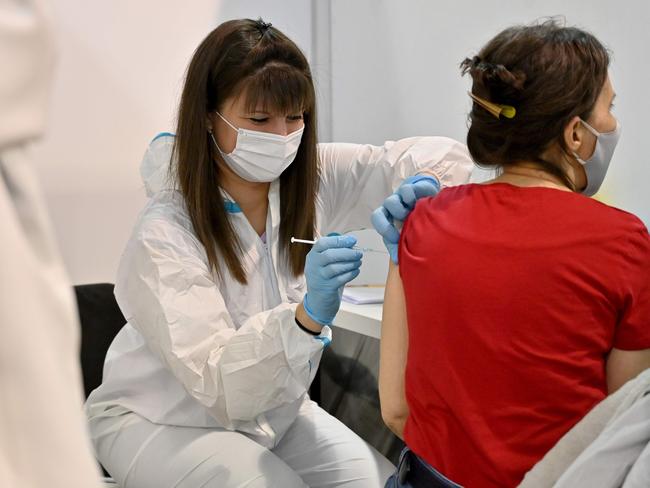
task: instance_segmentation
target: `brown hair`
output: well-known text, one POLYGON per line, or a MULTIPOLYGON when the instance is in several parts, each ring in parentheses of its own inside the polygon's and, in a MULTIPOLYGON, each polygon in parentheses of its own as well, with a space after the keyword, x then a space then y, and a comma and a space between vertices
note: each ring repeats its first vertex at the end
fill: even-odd
POLYGON ((303 272, 308 246, 290 246, 290 237, 294 235, 309 238, 313 238, 315 226, 315 204, 318 181, 318 170, 315 101, 315 94, 308 62, 298 47, 280 31, 260 20, 243 19, 225 22, 212 31, 197 48, 189 65, 180 104, 174 152, 177 162, 176 179, 183 196, 195 233, 205 249, 209 263, 219 276, 224 277, 218 263, 217 250, 233 277, 241 283, 246 283, 246 276, 242 261, 242 246, 225 209, 223 197, 217 189, 220 185, 220 171, 214 159, 222 159, 208 132, 208 114, 220 109, 225 100, 234 96, 245 95, 247 107, 254 109, 259 102, 267 110, 274 110, 280 113, 303 113, 305 126, 300 146, 294 162, 280 176, 281 217, 279 242, 282 257, 295 277, 303 272))
POLYGON ((481 166, 506 166, 522 161, 533 161, 549 172, 559 177, 574 191, 574 184, 557 163, 545 160, 542 155, 555 142, 568 155, 562 132, 566 125, 576 114, 584 120, 588 119, 607 77, 609 62, 609 53, 593 35, 575 27, 564 27, 554 19, 527 26, 514 26, 503 31, 487 43, 476 56, 461 63, 462 75, 469 73, 473 80, 472 93, 491 102, 516 107, 516 116, 512 119, 495 117, 475 102, 469 117, 470 126, 467 137, 467 145, 473 160, 481 166))

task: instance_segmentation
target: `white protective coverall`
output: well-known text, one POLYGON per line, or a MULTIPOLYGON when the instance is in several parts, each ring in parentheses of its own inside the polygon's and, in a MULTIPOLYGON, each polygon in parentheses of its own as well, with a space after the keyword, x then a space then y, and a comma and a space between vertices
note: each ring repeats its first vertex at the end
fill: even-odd
POLYGON ((83 395, 79 365, 79 327, 71 285, 66 276, 55 242, 38 181, 28 153, 28 145, 43 132, 54 56, 46 6, 40 0, 0 0, 0 220, 2 227, 0 234, 0 284, 0 324, 3 328, 0 343, 0 488, 88 488, 100 486, 97 465, 93 458, 83 411, 83 395))
MULTIPOLYGON (((294 277, 279 258, 278 239, 280 207, 279 180, 271 183, 265 241, 255 232, 240 209, 225 192, 226 208, 244 247, 243 261, 248 281, 244 286, 231 277, 224 265, 224 280, 218 280, 208 266, 205 251, 194 234, 181 194, 164 182, 171 155, 173 137, 165 134, 153 140, 143 160, 142 173, 150 201, 141 214, 121 260, 114 294, 128 322, 111 345, 106 359, 103 383, 87 400, 92 435, 100 461, 123 487, 200 486, 336 486, 381 487, 393 467, 347 428, 308 399, 307 391, 316 371, 324 347, 332 337, 328 326, 316 337, 301 331, 294 322, 295 309, 306 291, 304 276, 294 277)), ((317 204, 317 222, 320 235, 369 227, 370 214, 405 178, 427 168, 437 175, 443 186, 467 183, 473 166, 465 145, 443 137, 420 137, 388 142, 384 145, 320 144, 321 180, 317 204)))

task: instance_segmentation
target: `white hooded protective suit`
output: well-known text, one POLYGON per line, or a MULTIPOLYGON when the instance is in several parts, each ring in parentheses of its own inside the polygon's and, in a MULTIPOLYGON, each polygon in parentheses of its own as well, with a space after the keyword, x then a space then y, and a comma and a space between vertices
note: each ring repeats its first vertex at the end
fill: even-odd
MULTIPOLYGON (((142 163, 142 174, 150 201, 140 216, 121 260, 115 287, 116 298, 128 322, 108 350, 103 383, 89 398, 87 404, 89 416, 111 415, 116 404, 158 424, 203 427, 220 427, 241 432, 267 448, 273 448, 294 420, 316 371, 323 348, 331 339, 331 330, 325 326, 320 336, 311 336, 295 326, 294 311, 306 291, 304 276, 294 277, 279 258, 278 237, 280 218, 279 180, 271 183, 265 242, 258 236, 234 201, 223 191, 226 207, 244 250, 243 262, 248 281, 244 286, 231 277, 224 265, 224 280, 218 280, 209 267, 204 248, 194 234, 181 194, 165 182, 174 137, 164 134, 153 140, 142 163)), ((321 180, 317 203, 317 227, 321 236, 333 231, 341 232, 370 227, 370 214, 405 178, 425 169, 434 173, 444 186, 467 183, 473 165, 464 144, 442 137, 418 137, 389 142, 382 146, 346 144, 320 144, 321 180)))

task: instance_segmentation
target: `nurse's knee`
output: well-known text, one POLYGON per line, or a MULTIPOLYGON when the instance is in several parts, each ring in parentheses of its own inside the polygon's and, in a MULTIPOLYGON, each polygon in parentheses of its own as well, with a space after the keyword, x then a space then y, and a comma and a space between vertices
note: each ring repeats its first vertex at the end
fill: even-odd
POLYGON ((176 488, 195 488, 199 486, 206 488, 237 488, 241 487, 252 488, 270 488, 274 487, 293 488, 308 488, 302 479, 287 465, 270 451, 265 450, 256 456, 242 453, 240 463, 231 463, 227 466, 216 456, 206 460, 194 469, 190 471, 173 485, 176 488))

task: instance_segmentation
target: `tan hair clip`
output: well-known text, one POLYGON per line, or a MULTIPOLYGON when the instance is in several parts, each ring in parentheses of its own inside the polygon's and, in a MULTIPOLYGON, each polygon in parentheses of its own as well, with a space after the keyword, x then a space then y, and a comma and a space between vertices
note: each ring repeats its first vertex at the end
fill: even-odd
POLYGON ((516 109, 513 106, 492 103, 482 98, 477 96, 470 92, 468 92, 469 96, 477 103, 482 107, 489 112, 498 119, 502 116, 506 118, 511 119, 515 117, 516 113, 516 109))

